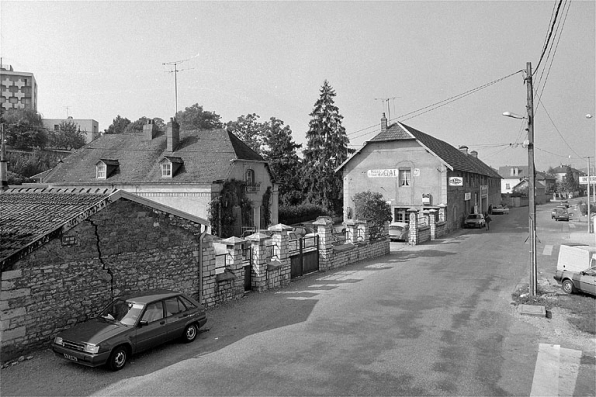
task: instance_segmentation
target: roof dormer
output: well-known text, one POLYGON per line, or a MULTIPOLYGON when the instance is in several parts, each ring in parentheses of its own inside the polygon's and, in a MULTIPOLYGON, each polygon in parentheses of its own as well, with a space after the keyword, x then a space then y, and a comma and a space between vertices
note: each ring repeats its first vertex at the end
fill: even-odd
POLYGON ((180 169, 184 163, 182 158, 178 157, 166 156, 160 161, 161 174, 162 178, 173 178, 180 169))
POLYGON ((96 164, 96 179, 107 179, 119 168, 119 164, 118 160, 104 159, 100 159, 96 164))

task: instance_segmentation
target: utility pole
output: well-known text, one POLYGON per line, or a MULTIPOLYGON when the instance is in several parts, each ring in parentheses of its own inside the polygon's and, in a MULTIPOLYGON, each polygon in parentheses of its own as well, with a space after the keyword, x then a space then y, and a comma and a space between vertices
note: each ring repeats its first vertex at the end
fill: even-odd
POLYGON ((590 204, 590 157, 588 156, 587 158, 588 162, 587 179, 588 177, 587 192, 587 199, 588 203, 587 207, 588 225, 588 234, 592 233, 591 225, 590 204))
POLYGON ((5 142, 4 123, 1 123, 0 144, 1 145, 0 150, 0 177, 1 181, 0 192, 4 191, 4 190, 8 189, 8 183, 7 164, 6 155, 5 142))
POLYGON ((533 100, 532 67, 531 62, 527 62, 526 80, 527 88, 527 110, 528 132, 528 157, 529 179, 529 221, 530 243, 530 284, 529 292, 532 297, 536 296, 537 290, 537 266, 536 243, 536 217, 535 194, 535 175, 534 152, 534 123, 533 100))

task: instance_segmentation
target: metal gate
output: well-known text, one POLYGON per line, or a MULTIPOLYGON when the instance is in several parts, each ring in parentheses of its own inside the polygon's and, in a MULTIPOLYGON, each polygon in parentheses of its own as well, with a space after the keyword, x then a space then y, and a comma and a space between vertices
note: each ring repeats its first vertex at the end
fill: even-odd
POLYGON ((319 270, 319 239, 318 235, 313 235, 293 240, 289 240, 289 253, 291 264, 291 278, 295 278, 310 273, 315 272, 319 270))

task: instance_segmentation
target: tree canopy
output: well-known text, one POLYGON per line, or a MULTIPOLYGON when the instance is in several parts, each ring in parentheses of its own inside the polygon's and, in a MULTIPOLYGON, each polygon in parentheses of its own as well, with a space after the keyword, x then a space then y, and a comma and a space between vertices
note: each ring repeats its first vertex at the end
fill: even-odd
POLYGON ((178 111, 176 115, 176 119, 179 124, 181 129, 189 130, 198 129, 211 129, 222 128, 221 116, 214 112, 206 111, 197 103, 189 107, 186 107, 184 111, 178 111))
POLYGON ((128 118, 124 118, 119 115, 118 115, 113 121, 111 125, 105 130, 104 131, 105 134, 120 134, 124 132, 126 128, 131 122, 128 118))
POLYGON ((34 110, 28 109, 8 109, 2 115, 2 119, 5 124, 5 137, 7 145, 20 149, 30 150, 35 148, 39 148, 43 149, 48 143, 49 138, 46 130, 43 126, 41 115, 34 110))
POLYGON ((85 135, 80 130, 79 126, 71 120, 63 120, 59 125, 58 131, 52 131, 49 133, 50 137, 50 145, 55 148, 65 149, 68 150, 82 148, 86 143, 85 135))

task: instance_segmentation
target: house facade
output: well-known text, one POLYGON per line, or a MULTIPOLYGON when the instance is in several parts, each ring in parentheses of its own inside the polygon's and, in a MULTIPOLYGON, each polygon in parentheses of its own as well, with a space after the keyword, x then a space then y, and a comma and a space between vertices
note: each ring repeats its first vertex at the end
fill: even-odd
POLYGON ((447 231, 460 228, 465 217, 471 213, 483 213, 488 211, 489 206, 501 204, 500 183, 501 178, 496 171, 481 161, 475 151, 469 152, 467 147, 463 146, 458 149, 442 141, 399 122, 388 126, 384 114, 381 120, 381 132, 343 163, 336 171, 342 172, 344 187, 344 220, 354 219, 353 197, 356 193, 367 191, 379 192, 391 206, 393 222, 409 222, 409 211, 443 213, 447 231))
POLYGON ((85 137, 86 143, 90 143, 92 141, 96 139, 100 136, 99 125, 97 121, 92 119, 75 119, 71 117, 66 118, 68 119, 42 119, 43 126, 47 129, 53 131, 58 131, 61 123, 64 122, 69 122, 73 123, 77 125, 79 130, 85 137))
MULTIPOLYGON (((502 178, 501 183, 501 194, 512 194, 514 191, 514 187, 518 186, 522 181, 527 180, 529 173, 527 165, 510 166, 508 165, 499 167, 498 172, 502 178)), ((541 194, 550 194, 554 192, 556 188, 556 178, 543 172, 536 171, 535 175, 536 187, 541 190, 541 194)))
POLYGON ((233 208, 236 220, 234 226, 235 234, 239 236, 244 226, 259 229, 278 222, 278 190, 267 162, 228 130, 207 130, 180 131, 178 123, 171 119, 164 134, 151 122, 145 125, 143 133, 105 134, 67 157, 50 172, 42 178, 41 182, 52 187, 106 187, 117 188, 205 219, 209 219, 209 211, 213 200, 219 200, 218 205, 225 206, 231 204, 219 199, 225 182, 232 180, 244 181, 246 196, 252 204, 248 214, 241 214, 239 208, 233 208))

